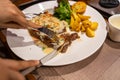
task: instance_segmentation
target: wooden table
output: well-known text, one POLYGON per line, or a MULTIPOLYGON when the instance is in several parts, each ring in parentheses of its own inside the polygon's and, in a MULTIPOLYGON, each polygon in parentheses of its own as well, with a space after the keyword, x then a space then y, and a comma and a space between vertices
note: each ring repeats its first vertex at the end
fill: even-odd
POLYGON ((114 42, 109 39, 109 37, 107 37, 104 43, 100 49, 94 54, 88 58, 82 61, 72 64, 64 66, 56 67, 44 67, 46 66, 41 67, 35 71, 30 74, 26 76, 29 80, 36 80, 34 79, 39 80, 120 80, 120 43, 114 42))

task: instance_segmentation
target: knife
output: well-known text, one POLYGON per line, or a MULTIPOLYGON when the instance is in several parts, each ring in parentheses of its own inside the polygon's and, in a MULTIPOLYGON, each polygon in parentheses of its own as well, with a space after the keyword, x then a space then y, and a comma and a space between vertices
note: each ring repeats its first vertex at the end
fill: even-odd
POLYGON ((39 65, 37 66, 31 67, 26 69, 21 72, 24 76, 35 70, 41 66, 42 66, 47 62, 55 57, 59 52, 60 51, 62 50, 65 45, 69 43, 68 41, 66 42, 65 42, 61 45, 55 47, 53 51, 44 57, 39 60, 39 65))
POLYGON ((58 49, 54 50, 52 51, 54 52, 52 52, 39 60, 39 65, 37 66, 31 67, 26 69, 20 72, 24 75, 24 76, 35 70, 41 66, 42 66, 47 62, 55 57, 59 52, 56 50, 58 49))

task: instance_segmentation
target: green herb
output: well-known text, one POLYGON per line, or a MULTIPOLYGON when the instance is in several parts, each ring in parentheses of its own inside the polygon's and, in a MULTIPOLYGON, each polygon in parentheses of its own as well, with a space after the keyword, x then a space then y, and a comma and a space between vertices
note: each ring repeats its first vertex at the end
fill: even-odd
POLYGON ((45 47, 42 47, 42 50, 45 50, 45 47))
POLYGON ((70 5, 68 1, 69 0, 57 0, 58 2, 58 7, 55 8, 54 16, 58 17, 60 20, 64 20, 68 22, 69 24, 70 22, 71 14, 71 10, 70 5))

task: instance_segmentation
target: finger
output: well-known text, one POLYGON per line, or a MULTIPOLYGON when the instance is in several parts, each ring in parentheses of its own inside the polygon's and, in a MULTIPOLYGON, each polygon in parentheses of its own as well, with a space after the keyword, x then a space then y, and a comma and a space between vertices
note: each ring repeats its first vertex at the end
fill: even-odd
POLYGON ((20 26, 24 28, 31 27, 35 28, 39 28, 41 27, 31 22, 26 19, 24 13, 18 9, 15 5, 12 5, 13 9, 14 8, 11 12, 11 18, 10 16, 11 21, 13 21, 19 24, 20 25, 22 25, 20 26))
POLYGON ((31 22, 27 20, 23 17, 22 16, 18 16, 15 20, 14 18, 13 21, 19 24, 20 26, 21 24, 21 28, 26 28, 31 27, 36 28, 40 28, 42 27, 38 25, 31 22))
POLYGON ((36 24, 30 21, 28 21, 29 27, 37 28, 41 28, 42 26, 36 24))
POLYGON ((35 66, 39 64, 39 61, 38 60, 34 60, 24 61, 19 61, 6 59, 5 60, 1 59, 0 58, 0 63, 2 60, 2 63, 12 69, 16 70, 20 70, 30 67, 35 66))
POLYGON ((8 22, 10 23, 0 24, 0 28, 9 28, 20 29, 25 27, 20 27, 22 26, 14 22, 8 22))
POLYGON ((21 16, 19 16, 15 19, 12 20, 20 25, 19 29, 20 28, 26 28, 31 27, 36 28, 40 28, 43 27, 36 24, 31 22, 32 21, 25 20, 27 19, 21 16))
POLYGON ((27 28, 28 23, 26 19, 22 16, 17 14, 15 19, 15 17, 13 17, 11 21, 18 23, 20 26, 21 24, 21 28, 27 28))
POLYGON ((29 60, 29 61, 19 61, 18 66, 16 68, 19 70, 21 70, 29 67, 36 66, 39 64, 39 61, 38 60, 29 60), (19 66, 19 67, 18 67, 19 66))
POLYGON ((21 74, 18 72, 13 70, 9 70, 8 74, 10 79, 8 80, 25 80, 25 77, 21 74))
MULTIPOLYGON (((8 22, 10 23, 0 24, 0 28, 8 28, 21 29, 25 29, 25 27, 20 27, 22 26, 14 22, 8 22)), ((37 25, 31 22, 29 22, 28 25, 28 27, 39 28, 43 27, 38 25, 37 25)))
MULTIPOLYGON (((20 27, 22 26, 17 23, 13 22, 9 22, 9 23, 0 24, 0 28, 9 28, 20 29, 24 28, 23 29, 26 27, 20 27)), ((39 28, 43 27, 38 25, 37 25, 29 21, 28 23, 28 27, 39 28)))

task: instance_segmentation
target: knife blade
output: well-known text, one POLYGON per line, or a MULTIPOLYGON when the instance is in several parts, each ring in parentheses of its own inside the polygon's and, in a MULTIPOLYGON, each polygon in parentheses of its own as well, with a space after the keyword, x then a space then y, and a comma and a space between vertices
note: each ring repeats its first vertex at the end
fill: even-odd
POLYGON ((35 70, 41 66, 42 66, 47 62, 55 57, 58 53, 58 51, 57 50, 53 50, 53 52, 52 52, 39 60, 39 65, 37 66, 31 67, 26 69, 20 72, 24 75, 24 76, 35 70))
POLYGON ((38 30, 46 34, 51 38, 53 38, 54 36, 58 37, 55 35, 56 33, 49 29, 45 27, 41 27, 43 28, 38 28, 38 30))

